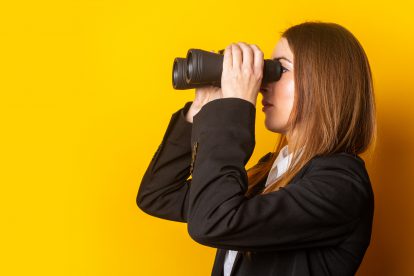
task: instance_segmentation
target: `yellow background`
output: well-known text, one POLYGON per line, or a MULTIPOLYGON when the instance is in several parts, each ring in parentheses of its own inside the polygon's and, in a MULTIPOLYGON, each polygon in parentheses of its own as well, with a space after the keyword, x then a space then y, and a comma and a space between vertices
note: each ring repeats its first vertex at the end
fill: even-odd
MULTIPOLYGON (((210 275, 215 249, 199 245, 189 237, 185 224, 150 217, 137 208, 135 200, 141 178, 164 133, 172 114, 193 98, 194 90, 174 91, 171 84, 172 60, 178 56, 184 56, 190 47, 217 51, 232 42, 242 41, 258 44, 269 59, 281 31, 290 26, 308 20, 332 21, 345 26, 360 40, 368 55, 373 71, 378 112, 379 134, 377 150, 372 157, 365 157, 375 194, 376 204, 372 243, 357 275, 414 275, 413 251, 414 247, 414 146, 414 94, 413 73, 414 25, 412 1, 275 1, 201 1, 197 0, 165 1, 86 0, 58 1, 0 1, 0 48, 1 204, 1 255, 0 275, 210 275)), ((256 147, 249 166, 275 146, 278 135, 265 130, 262 110, 257 108, 256 147)))

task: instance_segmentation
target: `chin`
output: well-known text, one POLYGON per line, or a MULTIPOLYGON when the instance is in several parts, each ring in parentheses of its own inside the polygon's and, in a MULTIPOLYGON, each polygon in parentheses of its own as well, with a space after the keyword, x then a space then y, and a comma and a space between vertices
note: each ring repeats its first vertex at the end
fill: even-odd
POLYGON ((266 129, 267 129, 272 132, 282 134, 286 133, 285 128, 283 126, 271 124, 266 119, 265 124, 266 129))
POLYGON ((267 129, 272 132, 277 133, 278 133, 282 134, 283 132, 280 128, 274 127, 268 127, 266 124, 266 129, 267 129))

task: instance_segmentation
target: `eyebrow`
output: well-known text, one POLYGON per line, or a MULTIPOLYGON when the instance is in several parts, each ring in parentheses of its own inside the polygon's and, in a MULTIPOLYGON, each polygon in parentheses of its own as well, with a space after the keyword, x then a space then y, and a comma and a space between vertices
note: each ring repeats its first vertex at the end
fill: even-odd
POLYGON ((287 61, 292 64, 292 62, 288 59, 286 57, 282 56, 283 57, 273 58, 277 60, 278 60, 282 59, 287 61))

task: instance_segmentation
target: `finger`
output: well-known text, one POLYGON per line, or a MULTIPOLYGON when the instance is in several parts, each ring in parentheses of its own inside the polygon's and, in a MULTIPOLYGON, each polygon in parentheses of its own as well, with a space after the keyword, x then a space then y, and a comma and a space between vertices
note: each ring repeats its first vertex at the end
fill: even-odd
POLYGON ((233 65, 233 69, 236 68, 240 69, 243 61, 242 60, 242 51, 238 45, 234 43, 231 43, 232 47, 233 65))
POLYGON ((254 63, 253 65, 254 54, 253 49, 247 44, 243 42, 239 42, 238 44, 241 49, 242 49, 243 57, 243 61, 242 68, 253 70, 254 63))
POLYGON ((254 64, 253 66, 255 74, 263 76, 264 59, 264 55, 263 53, 257 45, 253 44, 251 46, 254 52, 254 64))
POLYGON ((229 45, 225 48, 224 52, 223 65, 223 71, 225 70, 232 69, 232 50, 231 45, 229 45))

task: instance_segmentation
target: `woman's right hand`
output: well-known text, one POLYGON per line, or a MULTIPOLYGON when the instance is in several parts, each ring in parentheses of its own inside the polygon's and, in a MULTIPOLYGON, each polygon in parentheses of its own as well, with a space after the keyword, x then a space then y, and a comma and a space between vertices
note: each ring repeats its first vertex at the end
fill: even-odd
POLYGON ((205 104, 213 100, 222 98, 223 96, 222 92, 220 87, 210 86, 203 86, 205 87, 200 87, 195 89, 195 98, 186 115, 186 119, 187 121, 192 123, 193 122, 193 118, 201 109, 205 104))

